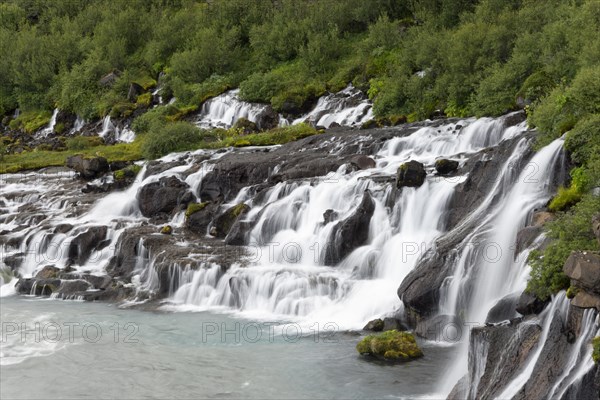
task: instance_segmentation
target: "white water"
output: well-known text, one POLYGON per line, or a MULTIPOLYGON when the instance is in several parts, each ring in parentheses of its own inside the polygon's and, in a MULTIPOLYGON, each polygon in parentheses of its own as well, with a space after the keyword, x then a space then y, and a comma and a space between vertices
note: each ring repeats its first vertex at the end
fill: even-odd
POLYGON ((372 110, 372 103, 365 97, 363 93, 355 88, 351 84, 341 91, 336 93, 332 93, 321 97, 313 110, 308 114, 293 121, 293 124, 304 122, 310 122, 317 126, 329 128, 331 124, 336 123, 342 126, 358 126, 374 117, 372 110))
POLYGON ((54 109, 54 110, 50 120, 47 126, 40 132, 40 136, 45 138, 54 133, 54 128, 56 124, 56 119, 59 111, 58 108, 54 109))
POLYGON ((69 134, 72 135, 76 134, 77 133, 82 129, 85 124, 85 120, 79 116, 77 116, 75 123, 69 134))
POLYGON ((116 142, 121 142, 130 143, 134 141, 135 137, 135 133, 131 129, 126 127, 122 128, 114 125, 111 120, 111 116, 107 116, 103 119, 102 130, 97 135, 105 139, 113 137, 116 142))
MULTIPOLYGON (((198 119, 196 123, 199 127, 207 129, 214 128, 231 128, 240 118, 244 118, 256 123, 262 113, 266 112, 269 106, 265 104, 253 103, 242 101, 239 97, 239 89, 235 89, 222 94, 206 101, 202 106, 198 119)), ((285 120, 280 117, 280 124, 285 120)))

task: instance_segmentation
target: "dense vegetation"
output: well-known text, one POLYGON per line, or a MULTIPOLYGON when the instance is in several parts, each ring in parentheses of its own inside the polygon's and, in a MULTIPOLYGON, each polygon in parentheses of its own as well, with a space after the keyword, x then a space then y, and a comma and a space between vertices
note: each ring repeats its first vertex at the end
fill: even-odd
MULTIPOLYGON (((539 129, 539 146, 567 133, 565 145, 575 164, 571 186, 562 189, 549 207, 562 215, 548 228, 556 243, 532 258, 534 273, 530 289, 542 298, 565 285, 559 268, 572 249, 597 249, 584 226, 586 218, 598 209, 597 199, 588 193, 600 183, 600 2, 593 0, 249 0, 5 0, 0 3, 0 107, 3 125, 29 132, 45 126, 55 106, 89 120, 104 116, 127 117, 147 108, 151 99, 149 90, 159 84, 164 98, 176 97, 176 103, 139 116, 134 124, 140 137, 133 145, 122 145, 126 158, 155 157, 184 147, 267 144, 311 134, 305 126, 297 131, 275 131, 276 136, 264 133, 245 138, 230 132, 204 132, 181 120, 207 99, 237 86, 245 100, 270 103, 278 112, 295 114, 308 109, 325 91, 336 91, 351 83, 367 92, 373 100, 376 116, 413 121, 441 112, 448 116, 495 115, 525 107, 531 125, 539 129), (134 82, 144 92, 132 98, 127 91, 134 82), (18 107, 21 116, 12 119, 18 107)), ((43 152, 4 156, 4 170, 57 163, 55 153, 43 152)))

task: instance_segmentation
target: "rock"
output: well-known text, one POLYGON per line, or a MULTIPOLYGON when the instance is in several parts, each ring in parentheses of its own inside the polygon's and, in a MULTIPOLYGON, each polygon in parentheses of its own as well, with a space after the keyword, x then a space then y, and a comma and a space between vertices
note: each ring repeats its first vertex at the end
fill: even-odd
POLYGON ((225 244, 229 245, 233 245, 240 246, 246 244, 246 239, 249 233, 255 225, 253 221, 245 221, 241 218, 237 218, 224 240, 225 244))
POLYGON ((358 155, 350 159, 351 166, 352 165, 353 166, 355 170, 363 170, 373 168, 377 167, 376 166, 376 162, 370 157, 363 155, 358 155))
POLYGON ((597 239, 599 244, 600 244, 600 213, 596 214, 595 214, 592 219, 592 229, 597 239))
POLYGON ((68 259, 79 265, 84 265, 90 256, 92 251, 101 249, 101 245, 106 238, 107 234, 107 226, 97 226, 88 228, 88 230, 76 236, 70 241, 68 249, 68 259))
POLYGON ((58 234, 64 234, 72 230, 73 229, 73 225, 69 224, 58 224, 54 229, 53 233, 58 234))
POLYGON ((81 279, 75 280, 63 280, 57 290, 59 296, 63 298, 72 297, 78 295, 79 292, 84 292, 90 288, 90 283, 85 280, 81 279))
POLYGON ((400 332, 395 330, 391 330, 375 336, 371 335, 367 336, 357 344, 356 348, 359 354, 364 355, 370 355, 379 358, 391 361, 406 361, 421 357, 423 356, 423 352, 418 346, 414 337, 410 332, 400 332))
POLYGON ((249 206, 243 203, 237 205, 228 209, 217 217, 213 222, 211 228, 211 235, 220 238, 225 238, 238 218, 239 218, 245 214, 250 210, 249 206))
POLYGON ((128 92, 127 99, 131 102, 136 102, 138 96, 144 93, 144 88, 140 85, 134 82, 132 84, 131 82, 128 92))
POLYGON ((201 235, 206 235, 208 227, 216 213, 219 207, 215 203, 206 202, 198 204, 190 204, 186 213, 185 227, 192 232, 201 235))
POLYGON ((129 162, 123 161, 113 161, 115 162, 110 162, 109 165, 110 171, 116 171, 124 169, 131 165, 129 162))
POLYGON ((401 321, 399 319, 391 317, 385 317, 383 320, 383 331, 387 331, 394 330, 402 331, 407 330, 407 327, 403 325, 401 321))
POLYGON ((446 175, 451 173, 457 170, 459 165, 459 162, 454 160, 444 159, 439 159, 435 161, 435 168, 439 175, 446 175))
POLYGON ((172 227, 170 225, 166 225, 162 227, 160 231, 161 234, 170 235, 173 233, 172 227))
POLYGON ((579 291, 572 300, 571 303, 574 306, 581 308, 596 308, 600 313, 600 296, 584 291, 579 291))
POLYGON ((426 173, 423 164, 413 160, 402 164, 399 168, 397 174, 397 188, 406 187, 417 187, 421 186, 424 182, 426 177, 426 173))
POLYGON ((280 115, 269 105, 262 111, 256 116, 256 122, 255 124, 258 130, 264 131, 276 128, 279 124, 280 115))
POLYGON ((365 122, 361 125, 360 129, 369 129, 378 128, 380 127, 378 122, 376 119, 372 119, 365 122))
POLYGON ((485 323, 492 323, 492 324, 513 319, 513 318, 517 317, 516 307, 518 301, 520 297, 519 293, 514 293, 504 297, 497 302, 490 310, 486 318, 485 323))
POLYGON ((60 269, 52 265, 47 265, 42 268, 35 276, 36 279, 52 279, 57 278, 60 269))
POLYGON ((336 122, 332 122, 327 129, 332 129, 341 127, 341 125, 340 124, 336 122))
POLYGON ((144 179, 150 176, 158 174, 178 166, 184 165, 185 163, 184 161, 176 160, 177 161, 168 162, 156 161, 152 161, 147 164, 146 171, 144 175, 144 179))
POLYGON ((459 318, 453 315, 440 314, 430 318, 420 320, 416 325, 415 332, 418 336, 435 341, 459 341, 462 334, 463 324, 459 318))
POLYGON ((539 236, 542 232, 542 228, 539 226, 529 226, 520 230, 517 234, 515 247, 514 254, 514 258, 524 250, 530 247, 539 236))
POLYGON ((554 220, 555 218, 554 214, 551 213, 546 211, 538 211, 534 213, 532 217, 532 221, 531 225, 536 227, 540 227, 547 223, 548 222, 554 220))
POLYGON ((25 278, 20 278, 16 285, 15 289, 19 294, 43 296, 48 296, 55 292, 60 285, 62 280, 56 279, 47 279, 25 278))
POLYGON ((584 252, 576 251, 571 253, 563 268, 563 272, 572 280, 572 284, 585 290, 592 293, 600 294, 600 254, 589 252, 584 252))
POLYGON ((25 254, 23 253, 17 253, 7 256, 5 256, 3 260, 7 267, 8 266, 11 270, 15 271, 19 269, 21 265, 21 264, 25 258, 25 254))
POLYGON ((323 214, 323 222, 325 225, 336 220, 338 217, 339 216, 337 212, 332 209, 327 209, 323 214))
POLYGON ((83 179, 90 180, 100 177, 109 171, 109 165, 107 161, 104 157, 88 157, 79 155, 67 157, 66 166, 76 171, 83 179))
POLYGON ((363 330, 368 331, 373 331, 378 332, 383 330, 384 326, 384 322, 383 320, 378 318, 370 321, 363 327, 363 330))
POLYGON ((256 123, 253 122, 247 119, 242 117, 237 120, 233 126, 233 129, 240 131, 244 134, 248 134, 257 132, 259 129, 256 123))
POLYGON ((375 209, 375 203, 371 196, 369 191, 365 191, 361 202, 354 212, 350 216, 336 224, 332 230, 328 242, 329 244, 325 250, 325 261, 326 265, 336 265, 356 248, 363 245, 368 240, 369 227, 370 221, 375 209))
POLYGON ((57 114, 54 129, 55 134, 64 134, 70 132, 74 126, 77 118, 77 116, 68 112, 64 110, 59 110, 57 114))
POLYGON ((109 87, 113 86, 114 84, 118 79, 121 75, 121 72, 118 70, 113 70, 115 71, 111 72, 104 76, 99 80, 99 84, 102 86, 109 87))
POLYGON ((539 314, 544 308, 547 302, 542 301, 535 296, 524 291, 520 296, 517 302, 516 307, 516 311, 524 316, 534 314, 539 314))
POLYGON ((143 215, 147 217, 154 217, 161 213, 170 214, 178 205, 178 201, 190 186, 173 176, 160 178, 159 181, 150 183, 140 188, 137 194, 138 204, 143 215))

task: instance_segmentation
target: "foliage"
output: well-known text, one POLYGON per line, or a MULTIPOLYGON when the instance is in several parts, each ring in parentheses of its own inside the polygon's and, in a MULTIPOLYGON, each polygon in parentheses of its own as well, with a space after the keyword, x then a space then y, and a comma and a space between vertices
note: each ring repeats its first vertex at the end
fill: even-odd
POLYGON ((531 275, 527 290, 543 300, 548 298, 551 294, 569 287, 569 279, 563 274, 562 269, 566 260, 572 251, 578 250, 585 251, 595 251, 600 250, 598 243, 593 233, 591 222, 592 216, 600 210, 600 198, 591 194, 585 194, 580 202, 567 211, 559 214, 557 219, 546 224, 547 236, 553 240, 543 251, 535 251, 530 254, 529 261, 532 268, 531 275))
POLYGON ((50 121, 51 113, 47 111, 30 111, 21 113, 18 117, 10 122, 10 129, 21 129, 28 133, 32 133, 47 125, 50 121))
POLYGON ((594 338, 593 337, 592 342, 593 350, 592 357, 595 363, 599 363, 600 361, 600 336, 598 336, 594 338))
POLYGON ((100 146, 104 144, 104 140, 97 136, 88 137, 84 136, 77 136, 66 140, 66 146, 68 150, 75 150, 73 151, 88 149, 93 147, 100 146))
POLYGON ((152 159, 158 158, 172 152, 186 150, 192 148, 199 143, 201 138, 200 133, 200 129, 188 122, 179 121, 172 123, 168 123, 157 129, 148 133, 142 149, 145 158, 152 159))
POLYGON ((357 351, 361 354, 367 354, 391 360, 408 360, 424 356, 412 333, 394 330, 390 330, 377 335, 370 335, 361 340, 356 347, 357 351))

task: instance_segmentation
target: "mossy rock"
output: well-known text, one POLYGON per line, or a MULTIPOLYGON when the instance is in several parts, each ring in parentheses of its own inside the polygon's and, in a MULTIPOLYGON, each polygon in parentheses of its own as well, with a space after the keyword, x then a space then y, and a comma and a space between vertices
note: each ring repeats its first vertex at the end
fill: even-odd
POLYGON ((244 203, 241 203, 228 209, 214 220, 213 225, 211 229, 211 235, 216 236, 214 237, 224 238, 239 217, 249 211, 250 207, 244 203))
POLYGON ((365 122, 361 125, 360 129, 370 129, 382 127, 381 126, 379 121, 375 119, 372 119, 365 122))
POLYGON ((570 286, 567 290, 566 293, 566 297, 570 299, 572 299, 579 293, 580 289, 574 286, 570 286))
POLYGON ((166 235, 171 235, 173 232, 173 230, 171 226, 170 225, 166 225, 161 228, 160 233, 166 235))
POLYGON ((149 93, 144 93, 138 96, 136 102, 136 107, 139 108, 147 108, 151 105, 152 99, 152 94, 148 92, 149 93))
POLYGON ((185 214, 186 218, 188 218, 195 213, 204 209, 209 203, 210 202, 204 202, 200 203, 190 203, 188 206, 185 214))
POLYGON ((233 129, 242 134, 247 134, 257 132, 259 131, 257 124, 247 119, 248 118, 239 118, 233 126, 233 129))
POLYGON ((119 118, 125 118, 131 116, 136 107, 136 105, 132 103, 126 102, 122 102, 114 105, 111 110, 109 116, 114 119, 119 118))
POLYGON ((600 336, 598 336, 593 339, 592 340, 593 351, 592 356, 593 360, 597 363, 600 362, 600 336))
POLYGON ((356 347, 357 351, 362 355, 368 355, 392 361, 406 361, 422 357, 423 353, 417 344, 414 335, 408 332, 394 330, 390 330, 377 335, 370 335, 361 340, 356 347))
POLYGON ((142 167, 138 165, 134 164, 127 166, 128 167, 113 172, 113 176, 115 180, 123 180, 131 178, 131 179, 135 178, 140 171, 142 167))

